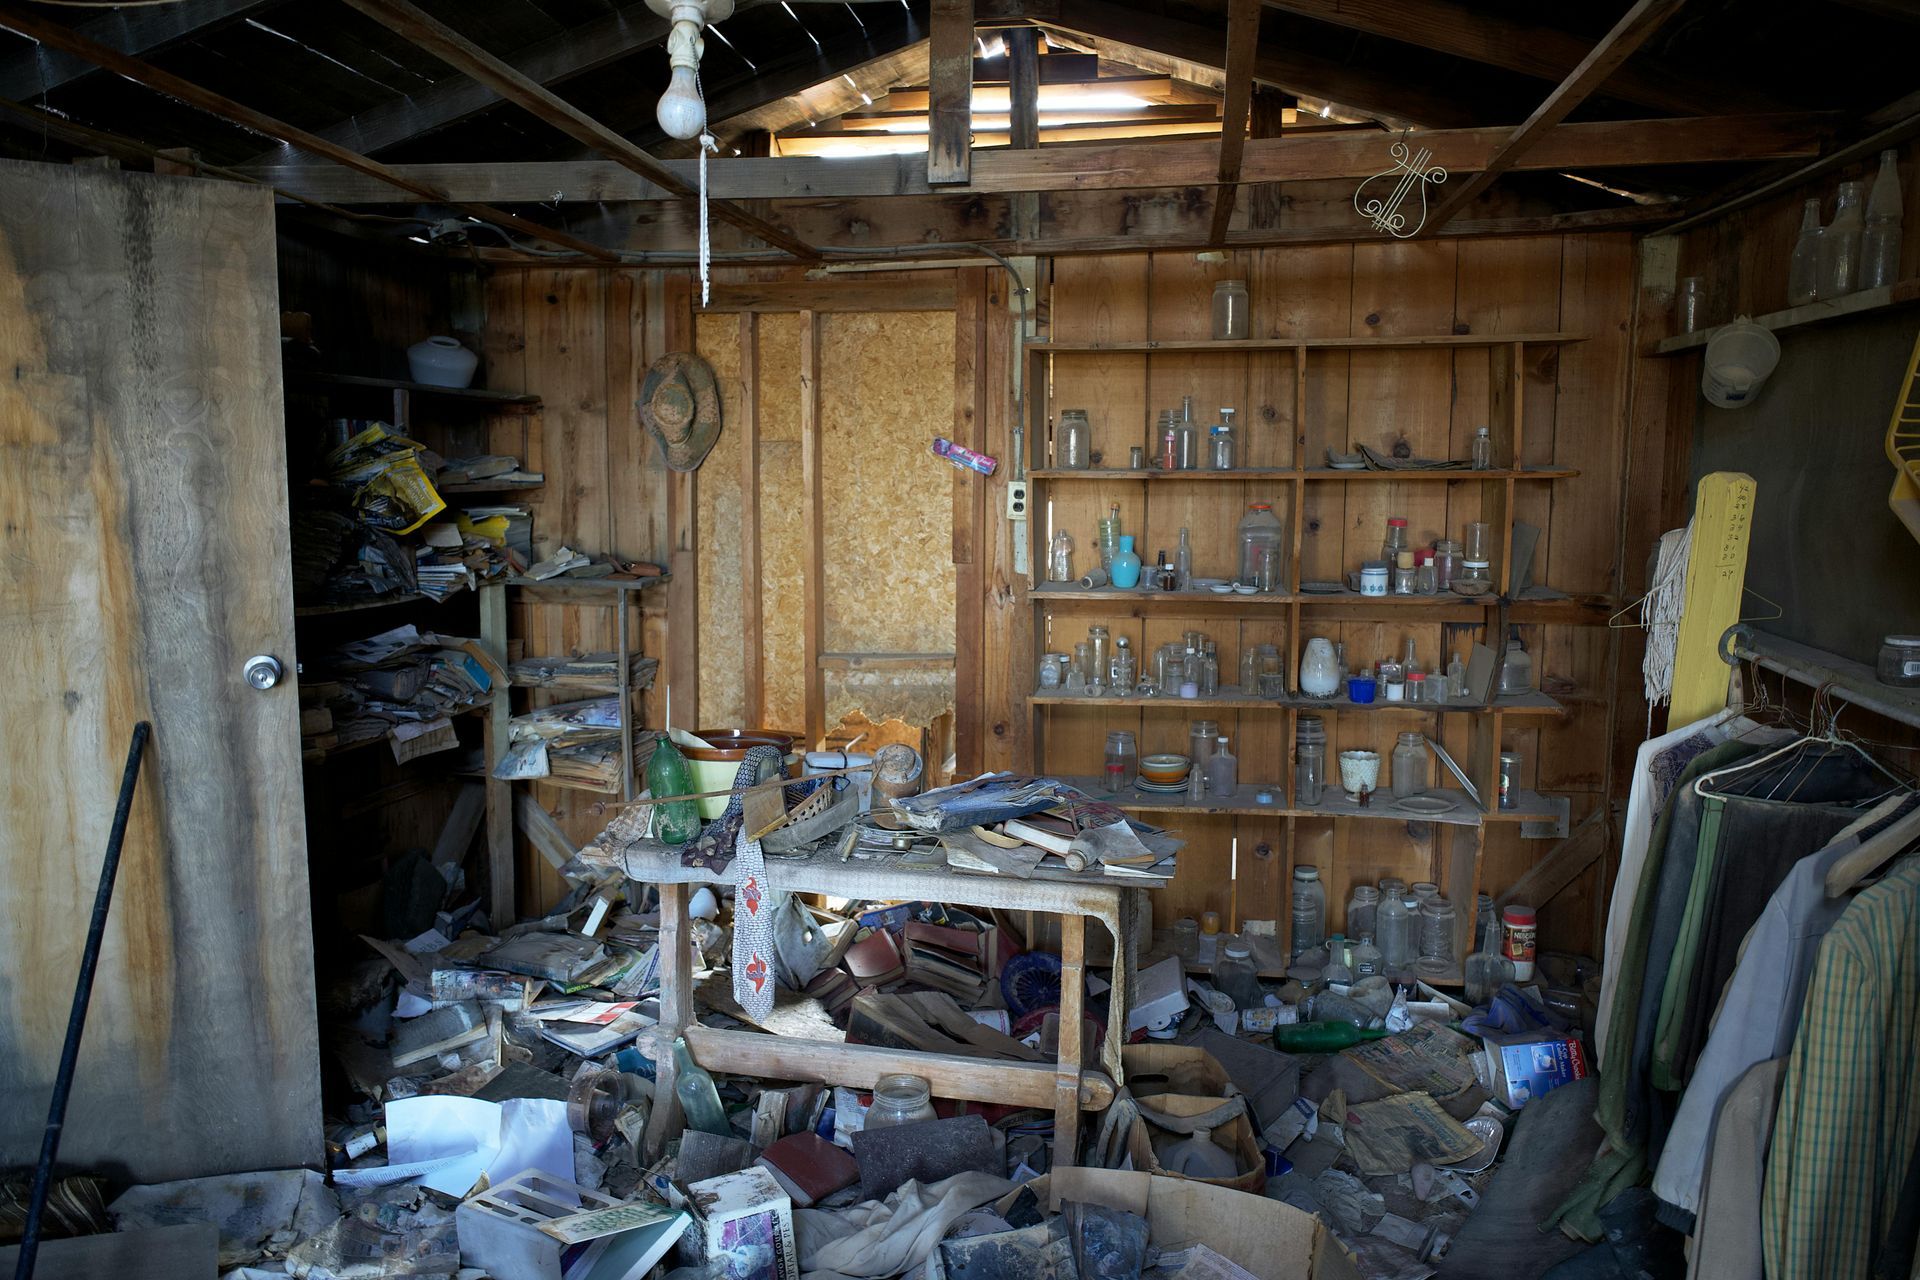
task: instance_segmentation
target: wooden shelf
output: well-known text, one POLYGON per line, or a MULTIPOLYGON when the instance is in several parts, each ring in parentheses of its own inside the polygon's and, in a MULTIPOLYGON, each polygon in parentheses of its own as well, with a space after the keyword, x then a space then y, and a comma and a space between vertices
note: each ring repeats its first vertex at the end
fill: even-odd
MULTIPOLYGON (((388 743, 390 739, 386 732, 375 736, 359 739, 334 747, 303 750, 302 757, 304 762, 315 763, 375 746, 388 743)), ((447 717, 453 719, 485 713, 491 706, 490 700, 445 713, 447 717)), ((424 760, 430 757, 417 757, 424 760)))
MULTIPOLYGON (((1820 301, 1752 317, 1753 322, 1776 333, 1864 314, 1894 309, 1920 302, 1920 278, 1898 281, 1893 285, 1861 291, 1828 301, 1820 301)), ((1713 337, 1728 326, 1723 325, 1695 332, 1675 335, 1643 347, 1643 355, 1666 356, 1704 348, 1713 337)))
POLYGON ((543 489, 545 481, 519 482, 477 481, 464 483, 436 484, 436 490, 443 495, 452 494, 481 494, 514 492, 543 489))
POLYGON ((1499 335, 1464 334, 1298 338, 1262 338, 1238 340, 1184 340, 1084 343, 1033 342, 1026 344, 1025 351, 1053 354, 1082 354, 1184 352, 1328 350, 1410 350, 1428 348, 1491 348, 1516 344, 1557 345, 1584 341, 1584 335, 1568 333, 1531 333, 1499 335))
POLYGON ((557 596, 604 595, 620 592, 639 592, 667 582, 672 575, 663 574, 648 578, 575 578, 561 577, 543 580, 521 579, 509 579, 505 585, 518 588, 536 598, 542 593, 557 596))
MULTIPOLYGON (((1207 591, 1168 592, 1156 590, 1081 587, 1076 584, 1041 583, 1028 590, 1027 599, 1034 604, 1098 604, 1126 611, 1189 612, 1199 605, 1242 611, 1300 604, 1309 608, 1336 608, 1351 616, 1374 611, 1431 610, 1446 620, 1471 620, 1502 603, 1498 595, 1464 596, 1456 594, 1366 596, 1345 587, 1336 592, 1279 592, 1245 595, 1207 591)), ((1577 599, 1546 588, 1531 588, 1508 604, 1514 621, 1539 622, 1603 621, 1612 612, 1610 600, 1587 598, 1577 599)))
POLYGON ((1581 473, 1576 468, 1544 467, 1476 471, 1469 469, 1410 470, 1402 471, 1322 467, 1307 469, 1300 473, 1305 480, 1322 482, 1399 481, 1430 482, 1441 481, 1452 482, 1553 480, 1578 477, 1581 473))
POLYGON ((525 410, 540 407, 541 399, 537 394, 512 392, 482 388, 451 388, 400 380, 306 370, 289 370, 286 376, 288 381, 368 390, 397 391, 465 404, 478 408, 525 410))
POLYGON ((1364 469, 1310 468, 1237 468, 1226 470, 1201 469, 1170 471, 1154 468, 1067 468, 1050 467, 1030 469, 1027 474, 1030 479, 1057 481, 1120 481, 1171 483, 1270 480, 1303 480, 1311 482, 1444 482, 1457 483, 1514 480, 1551 480, 1577 477, 1581 472, 1572 468, 1531 468, 1512 470, 1439 469, 1394 471, 1364 469))
POLYGON ((1031 706, 1066 706, 1100 708, 1125 707, 1153 707, 1171 710, 1194 709, 1377 713, 1381 712, 1448 713, 1483 714, 1496 711, 1508 715, 1563 717, 1566 708, 1554 698, 1538 692, 1497 697, 1491 704, 1461 703, 1434 704, 1378 701, 1365 704, 1353 703, 1342 697, 1321 700, 1290 694, 1277 699, 1244 694, 1229 686, 1214 696, 1191 699, 1164 696, 1144 697, 1137 695, 1093 697, 1056 691, 1036 690, 1026 698, 1031 706))
MULTIPOLYGON (((1131 789, 1116 796, 1101 790, 1103 779, 1091 776, 1062 778, 1067 783, 1127 812, 1205 816, 1263 816, 1334 819, 1342 818, 1443 823, 1462 826, 1478 826, 1483 817, 1462 790, 1433 788, 1428 794, 1442 794, 1454 801, 1454 808, 1446 813, 1419 813, 1395 808, 1391 794, 1375 794, 1367 806, 1360 806, 1336 785, 1328 788, 1317 806, 1287 805, 1282 784, 1239 783, 1234 798, 1204 798, 1196 805, 1184 795, 1160 795, 1131 789), (1261 789, 1272 793, 1275 803, 1260 805, 1254 797, 1261 789)), ((1551 815, 1550 807, 1539 813, 1527 812, 1514 820, 1551 815)))
POLYGON ((432 599, 423 593, 418 592, 380 597, 368 600, 326 604, 296 605, 294 611, 296 618, 348 613, 393 606, 432 599))
POLYGON ((1560 815, 1559 811, 1549 798, 1536 791, 1517 789, 1514 793, 1514 807, 1505 809, 1497 808, 1490 810, 1485 816, 1486 822, 1515 823, 1534 821, 1556 821, 1560 815))

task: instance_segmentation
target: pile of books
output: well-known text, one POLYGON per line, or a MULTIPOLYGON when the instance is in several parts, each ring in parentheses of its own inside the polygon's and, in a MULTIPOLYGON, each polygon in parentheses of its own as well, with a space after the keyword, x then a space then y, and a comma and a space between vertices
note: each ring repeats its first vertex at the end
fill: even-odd
MULTIPOLYGON (((619 699, 615 696, 559 703, 515 716, 510 723, 509 748, 493 771, 493 777, 508 780, 547 780, 558 784, 611 792, 620 791, 622 760, 619 724, 619 699)), ((629 727, 633 736, 636 774, 642 774, 659 733, 637 727, 630 716, 629 727)))
POLYGON ((484 485, 489 488, 535 487, 544 482, 544 473, 522 469, 519 459, 505 455, 486 455, 449 459, 438 459, 429 453, 425 457, 436 464, 434 473, 435 483, 440 487, 484 485))
POLYGON ((372 738, 387 737, 392 741, 398 760, 458 746, 449 717, 488 702, 506 674, 477 639, 425 632, 410 624, 336 648, 315 662, 312 677, 302 681, 303 746, 309 751, 325 751, 372 738))

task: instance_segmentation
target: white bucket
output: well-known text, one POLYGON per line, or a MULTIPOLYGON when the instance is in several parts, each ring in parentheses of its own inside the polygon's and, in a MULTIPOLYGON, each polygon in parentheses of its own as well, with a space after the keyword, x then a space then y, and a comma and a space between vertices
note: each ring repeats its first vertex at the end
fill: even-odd
POLYGON ((847 774, 850 783, 857 788, 859 796, 859 812, 870 812, 873 775, 872 769, 873 757, 867 754, 836 751, 812 751, 805 754, 803 776, 815 776, 845 769, 858 769, 862 771, 847 774))
POLYGON ((1742 407, 1751 401, 1776 367, 1780 356, 1780 346, 1773 332, 1755 323, 1747 316, 1740 316, 1717 332, 1706 345, 1701 381, 1702 394, 1716 407, 1732 409, 1742 407))

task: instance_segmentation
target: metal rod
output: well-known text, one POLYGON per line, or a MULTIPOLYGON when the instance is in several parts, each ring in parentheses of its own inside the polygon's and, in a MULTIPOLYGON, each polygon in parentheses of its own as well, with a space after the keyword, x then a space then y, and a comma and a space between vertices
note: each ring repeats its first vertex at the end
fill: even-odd
POLYGON ((152 725, 142 720, 133 729, 82 957, 41 1148, 32 1183, 29 1205, 15 1270, 15 1280, 30 1280, 35 1268, 41 1219, 45 1208, 61 1138, 95 974, 142 759, 152 725))
POLYGON ((1911 726, 1920 727, 1920 692, 1912 693, 1879 683, 1876 672, 1865 665, 1794 641, 1755 630, 1744 624, 1735 624, 1721 637, 1721 657, 1731 665, 1747 660, 1815 689, 1825 688, 1834 697, 1861 708, 1911 726))

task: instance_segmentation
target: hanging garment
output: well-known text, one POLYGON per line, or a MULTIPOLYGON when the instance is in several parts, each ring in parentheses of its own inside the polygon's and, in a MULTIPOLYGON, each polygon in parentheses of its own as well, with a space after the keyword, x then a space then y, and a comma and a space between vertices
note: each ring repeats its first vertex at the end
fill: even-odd
POLYGON ((1880 882, 1860 891, 1821 944, 1808 989, 1783 1088, 1767 1165, 1761 1224, 1767 1275, 1778 1277, 1849 1277, 1865 1275, 1894 1220, 1911 1151, 1920 1136, 1920 855, 1902 858, 1880 882))
POLYGON ((1823 881, 1829 866, 1872 836, 1920 806, 1920 796, 1906 795, 1885 801, 1815 854, 1796 863, 1775 891, 1748 935, 1666 1139, 1653 1183, 1654 1192, 1667 1204, 1689 1214, 1700 1210, 1710 1133, 1718 1133, 1716 1116, 1734 1083, 1754 1065, 1778 1057, 1783 1063, 1793 1044, 1808 978, 1821 940, 1851 900, 1827 898, 1823 881))
POLYGON ((1763 1280, 1760 1211, 1765 1155, 1773 1130, 1778 1096, 1787 1065, 1785 1058, 1774 1058, 1753 1065, 1729 1087, 1714 1127, 1711 1149, 1705 1153, 1700 1210, 1695 1227, 1687 1280, 1763 1280))

